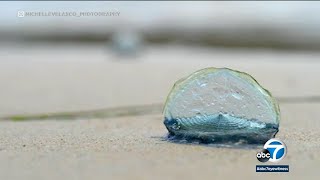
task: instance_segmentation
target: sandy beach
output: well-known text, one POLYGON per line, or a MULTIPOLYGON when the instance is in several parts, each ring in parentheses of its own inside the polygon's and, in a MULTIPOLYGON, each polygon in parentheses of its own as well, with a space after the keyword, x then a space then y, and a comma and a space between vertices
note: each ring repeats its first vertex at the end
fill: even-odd
MULTIPOLYGON (((283 106, 284 111, 283 116, 290 118, 290 122, 284 120, 279 133, 277 137, 287 143, 288 154, 280 164, 288 164, 290 168, 290 173, 255 173, 255 165, 260 164, 255 157, 256 153, 259 149, 244 149, 220 148, 197 145, 176 144, 162 140, 167 131, 162 124, 162 115, 130 117, 106 119, 91 119, 68 121, 59 120, 16 122, 1 122, 0 134, 1 140, 0 159, 1 179, 67 179, 105 179, 196 179, 200 178, 207 179, 224 179, 243 178, 250 179, 259 178, 266 179, 272 177, 284 179, 317 179, 318 173, 316 168, 319 163, 317 152, 319 148, 319 124, 314 124, 313 119, 309 118, 307 113, 296 113, 297 117, 290 115, 290 111, 297 110, 296 106, 283 106), (306 119, 305 123, 300 122, 302 116, 306 119)), ((313 108, 307 105, 302 105, 309 110, 310 114, 316 114, 319 107, 313 108)))
POLYGON ((290 165, 290 173, 255 173, 255 166, 261 164, 255 157, 259 148, 248 149, 244 148, 219 148, 211 146, 172 143, 164 140, 167 131, 164 126, 161 110, 146 115, 125 115, 121 117, 62 119, 18 121, 0 120, 0 179, 33 179, 157 179, 267 179, 271 178, 292 179, 317 179, 319 174, 317 170, 320 160, 317 151, 320 147, 320 121, 317 120, 320 103, 303 100, 303 97, 313 97, 320 96, 320 83, 318 79, 320 65, 319 60, 320 54, 315 52, 274 51, 270 50, 249 51, 245 49, 239 50, 211 49, 188 47, 165 46, 144 48, 144 54, 131 59, 108 53, 108 49, 100 45, 90 47, 68 45, 62 46, 48 45, 30 49, 25 46, 10 48, 2 45, 0 71, 1 92, 0 97, 0 118, 15 115, 26 115, 80 111, 141 105, 162 104, 175 81, 196 70, 206 67, 228 67, 247 72, 253 76, 279 99, 281 112, 280 130, 277 137, 286 143, 288 150, 287 156, 279 164, 290 165), (302 97, 302 102, 293 102, 296 97, 302 97), (285 100, 292 98, 292 102, 285 100))

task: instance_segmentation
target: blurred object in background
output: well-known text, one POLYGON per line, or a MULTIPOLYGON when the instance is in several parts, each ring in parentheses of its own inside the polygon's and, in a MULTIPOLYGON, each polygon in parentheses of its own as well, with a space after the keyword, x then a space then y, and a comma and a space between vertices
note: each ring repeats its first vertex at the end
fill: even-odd
POLYGON ((139 34, 135 32, 131 31, 121 30, 119 31, 114 33, 112 37, 112 49, 114 52, 116 54, 120 56, 130 56, 128 57, 136 56, 139 54, 142 49, 143 41, 139 34))

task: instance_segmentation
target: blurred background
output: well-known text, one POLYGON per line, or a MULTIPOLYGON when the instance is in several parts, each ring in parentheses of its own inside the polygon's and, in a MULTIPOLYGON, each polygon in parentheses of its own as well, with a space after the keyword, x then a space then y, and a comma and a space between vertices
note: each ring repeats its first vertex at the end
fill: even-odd
POLYGON ((0 117, 21 114, 30 114, 81 111, 130 106, 162 104, 175 81, 199 69, 209 67, 227 67, 247 72, 255 77, 265 88, 269 90, 282 102, 296 101, 300 102, 315 101, 320 91, 319 73, 320 25, 319 17, 320 2, 0 2, 0 100, 0 117))

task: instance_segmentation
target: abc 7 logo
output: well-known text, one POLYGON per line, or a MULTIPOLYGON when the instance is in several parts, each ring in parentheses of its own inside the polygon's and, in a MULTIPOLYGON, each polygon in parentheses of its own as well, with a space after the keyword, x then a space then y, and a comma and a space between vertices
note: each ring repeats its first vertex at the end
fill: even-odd
POLYGON ((277 162, 281 160, 285 157, 286 153, 286 145, 281 141, 277 139, 271 139, 265 143, 264 148, 261 152, 258 152, 256 156, 259 161, 262 162, 266 162, 268 161, 273 162, 277 162))

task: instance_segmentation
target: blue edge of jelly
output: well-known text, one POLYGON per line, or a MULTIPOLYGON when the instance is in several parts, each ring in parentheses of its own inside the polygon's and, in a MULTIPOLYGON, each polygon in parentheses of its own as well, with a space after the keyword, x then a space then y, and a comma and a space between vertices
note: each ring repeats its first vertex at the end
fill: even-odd
MULTIPOLYGON (((279 126, 277 124, 263 123, 263 126, 255 127, 250 127, 248 128, 244 126, 234 127, 235 123, 231 124, 234 126, 230 129, 223 129, 229 125, 221 125, 221 123, 231 123, 230 119, 225 118, 222 114, 209 119, 211 124, 208 123, 208 118, 204 120, 204 123, 196 124, 186 125, 179 123, 182 118, 178 119, 170 118, 165 118, 164 124, 169 132, 168 137, 167 135, 168 140, 177 142, 182 141, 189 143, 193 143, 196 142, 202 144, 227 144, 238 143, 240 142, 244 144, 263 144, 276 135, 279 130, 279 126)), ((249 121, 245 119, 244 121, 249 121)))

